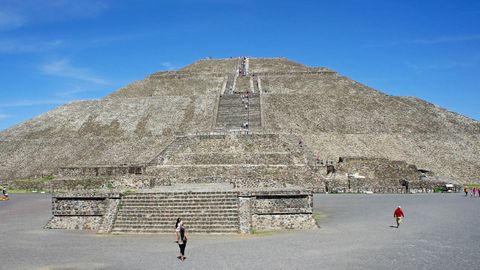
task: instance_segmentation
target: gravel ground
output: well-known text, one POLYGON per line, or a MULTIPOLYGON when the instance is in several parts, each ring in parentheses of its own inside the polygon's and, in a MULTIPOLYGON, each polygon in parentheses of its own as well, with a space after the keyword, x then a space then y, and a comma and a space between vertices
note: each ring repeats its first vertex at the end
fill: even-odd
POLYGON ((314 195, 315 211, 320 214, 320 229, 307 231, 293 231, 244 235, 191 235, 186 250, 187 261, 182 262, 177 259, 178 247, 174 242, 174 235, 97 235, 93 232, 85 231, 42 230, 50 215, 51 198, 44 194, 12 194, 10 201, 0 203, 0 269, 383 269, 480 269, 480 198, 467 198, 459 194, 393 195, 314 195), (407 215, 399 229, 394 228, 393 209, 400 204, 407 215))

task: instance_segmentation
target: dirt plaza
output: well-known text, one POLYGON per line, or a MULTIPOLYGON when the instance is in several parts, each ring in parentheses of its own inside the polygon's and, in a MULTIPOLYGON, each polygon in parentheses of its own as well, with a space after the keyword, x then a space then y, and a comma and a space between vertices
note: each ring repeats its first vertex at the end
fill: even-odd
MULTIPOLYGON (((178 251, 173 234, 143 234, 99 235, 89 231, 49 230, 42 229, 51 215, 51 197, 47 194, 11 194, 10 201, 0 203, 0 230, 1 236, 0 255, 0 269, 238 269, 476 269, 480 263, 478 252, 480 248, 480 219, 479 215, 480 199, 457 194, 363 195, 338 194, 334 195, 314 194, 314 211, 321 228, 314 230, 271 232, 258 232, 251 235, 229 234, 191 234, 186 251, 187 261, 181 262, 176 258, 178 251), (393 211, 399 204, 404 209, 406 217, 399 229, 394 228, 393 211)), ((188 217, 185 218, 188 231, 188 217)))

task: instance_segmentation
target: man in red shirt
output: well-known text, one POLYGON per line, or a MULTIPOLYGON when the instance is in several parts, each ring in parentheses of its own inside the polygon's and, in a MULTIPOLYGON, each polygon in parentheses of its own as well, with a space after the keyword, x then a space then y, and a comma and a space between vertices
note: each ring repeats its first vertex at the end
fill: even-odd
POLYGON ((401 206, 399 206, 395 209, 394 214, 394 218, 396 219, 397 227, 397 229, 402 221, 403 216, 404 218, 404 214, 402 209, 401 206))

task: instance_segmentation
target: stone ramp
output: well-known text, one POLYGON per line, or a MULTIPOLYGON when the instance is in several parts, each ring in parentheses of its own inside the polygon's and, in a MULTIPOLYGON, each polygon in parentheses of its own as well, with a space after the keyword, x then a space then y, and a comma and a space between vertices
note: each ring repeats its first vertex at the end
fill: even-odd
POLYGON ((200 188, 195 190, 187 192, 183 191, 154 191, 129 194, 122 197, 118 213, 113 228, 112 233, 173 233, 175 222, 178 216, 185 222, 188 232, 193 233, 239 233, 239 227, 238 193, 231 191, 202 191, 200 188))

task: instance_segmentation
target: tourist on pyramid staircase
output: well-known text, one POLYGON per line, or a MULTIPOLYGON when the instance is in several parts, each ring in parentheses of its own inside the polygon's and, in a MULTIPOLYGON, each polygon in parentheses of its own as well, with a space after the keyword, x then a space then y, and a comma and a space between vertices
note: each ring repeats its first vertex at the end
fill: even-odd
POLYGON ((176 238, 177 238, 176 242, 178 243, 180 250, 180 256, 177 256, 177 258, 183 261, 186 259, 185 254, 185 250, 187 242, 187 237, 185 228, 183 222, 180 218, 177 218, 176 225, 175 224, 176 238))
POLYGON ((469 190, 467 186, 466 185, 464 189, 465 195, 465 196, 469 196, 468 195, 469 190))
POLYGON ((396 221, 397 227, 398 229, 400 224, 402 221, 403 216, 404 218, 404 213, 401 207, 402 206, 398 206, 395 210, 394 213, 394 217, 396 221))

